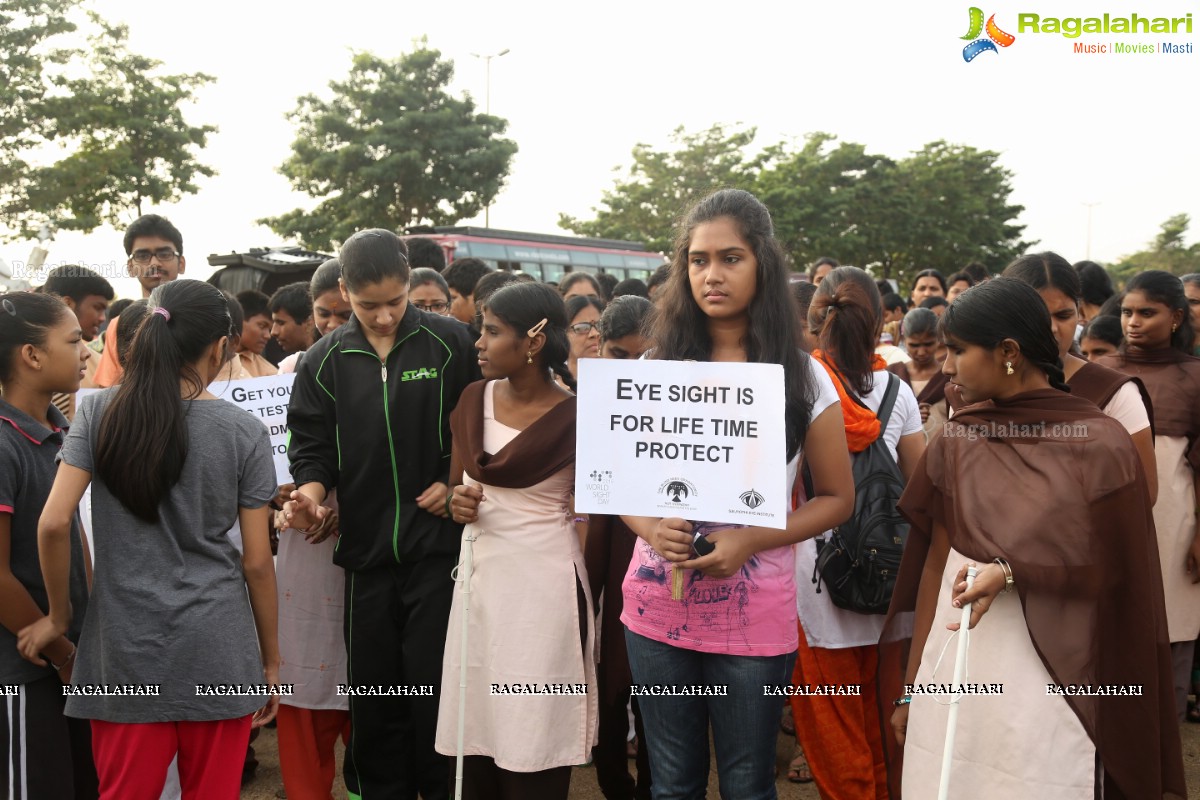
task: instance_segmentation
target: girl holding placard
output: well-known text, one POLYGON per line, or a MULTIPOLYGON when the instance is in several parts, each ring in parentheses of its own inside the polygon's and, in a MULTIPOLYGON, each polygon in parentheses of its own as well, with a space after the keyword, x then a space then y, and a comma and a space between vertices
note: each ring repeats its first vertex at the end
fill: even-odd
POLYGON ((711 722, 722 797, 774 798, 774 759, 780 704, 763 687, 789 685, 798 642, 793 546, 839 523, 853 512, 853 484, 838 397, 828 376, 801 349, 786 262, 766 206, 744 190, 721 190, 700 201, 684 218, 652 332, 655 359, 782 364, 785 370, 786 458, 778 465, 793 485, 802 450, 812 472, 815 492, 805 505, 789 514, 786 529, 706 525, 713 551, 697 558, 692 550, 694 523, 678 518, 624 517, 639 539, 625 579, 623 621, 634 683, 663 687, 640 697, 656 793, 671 797, 703 797, 708 779, 708 729, 711 722), (672 600, 671 582, 655 576, 684 569, 684 601, 672 600), (688 624, 688 597, 704 598, 703 616, 688 624))

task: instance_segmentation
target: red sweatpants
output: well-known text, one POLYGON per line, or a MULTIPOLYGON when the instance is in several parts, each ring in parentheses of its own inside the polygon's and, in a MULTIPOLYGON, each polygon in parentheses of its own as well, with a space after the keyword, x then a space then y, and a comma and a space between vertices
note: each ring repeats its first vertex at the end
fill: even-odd
POLYGON ((790 699, 798 740, 802 746, 822 800, 888 800, 887 777, 883 757, 883 744, 875 680, 877 665, 877 647, 872 645, 839 649, 812 648, 808 644, 802 625, 799 631, 799 649, 793 677, 793 684, 826 685, 861 685, 861 696, 794 696, 790 699))
POLYGON ((280 703, 277 716, 277 735, 280 765, 287 800, 332 800, 332 787, 336 770, 335 743, 340 734, 344 743, 348 742, 350 733, 349 712, 342 710, 315 710, 296 707, 280 703))
POLYGON ((236 719, 196 722, 121 723, 92 720, 92 744, 100 785, 100 800, 159 800, 164 785, 167 769, 176 752, 183 800, 239 800, 240 782, 250 733, 251 715, 236 719))

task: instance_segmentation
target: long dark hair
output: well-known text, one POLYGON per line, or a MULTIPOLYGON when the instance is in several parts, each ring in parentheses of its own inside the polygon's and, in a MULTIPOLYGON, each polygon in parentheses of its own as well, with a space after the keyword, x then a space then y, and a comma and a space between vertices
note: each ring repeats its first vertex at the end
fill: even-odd
POLYGON ((1007 266, 1001 276, 1022 281, 1036 290, 1047 288, 1058 289, 1078 306, 1082 298, 1082 290, 1079 273, 1066 259, 1054 252, 1048 251, 1043 253, 1031 254, 1020 257, 1007 266))
POLYGON ((1062 391, 1069 391, 1065 382, 1057 342, 1051 331, 1051 319, 1047 307, 1036 290, 1025 282, 1002 276, 973 287, 960 295, 948 307, 940 321, 939 332, 943 337, 950 336, 959 341, 993 350, 1008 338, 1017 342, 1023 356, 1044 373, 1053 387, 1062 391))
POLYGON ((747 333, 743 343, 749 362, 781 364, 785 372, 785 407, 787 431, 787 454, 789 461, 803 445, 814 396, 806 355, 801 348, 795 303, 788 289, 789 271, 783 251, 775 236, 769 211, 757 198, 744 190, 722 189, 705 197, 689 211, 679 224, 668 279, 660 294, 661 308, 655 316, 651 332, 655 347, 651 357, 658 359, 707 361, 711 358, 712 344, 707 317, 693 298, 689 280, 688 252, 693 231, 697 226, 723 217, 732 220, 754 254, 757 264, 755 295, 747 310, 747 333))
POLYGON ((1150 301, 1164 304, 1172 310, 1181 310, 1183 315, 1181 322, 1172 334, 1170 340, 1170 347, 1192 356, 1195 337, 1191 324, 1191 315, 1182 280, 1173 274, 1158 270, 1147 270, 1137 274, 1125 285, 1124 296, 1135 291, 1143 293, 1150 301))
POLYGON ((62 321, 64 315, 71 313, 69 308, 55 295, 27 292, 13 292, 0 295, 0 385, 12 381, 19 348, 27 344, 44 349, 49 330, 62 321))
POLYGON ((211 344, 231 334, 231 321, 225 298, 217 288, 200 281, 186 280, 170 282, 155 289, 148 301, 151 311, 137 328, 121 384, 99 423, 95 459, 96 473, 117 499, 139 518, 152 523, 159 521, 158 506, 180 478, 188 450, 188 431, 180 384, 181 379, 191 384, 190 400, 205 390, 205 382, 193 366, 211 344))
POLYGON ((819 324, 817 331, 818 344, 856 393, 861 396, 871 393, 874 383, 872 365, 882 323, 882 301, 873 279, 861 268, 848 266, 837 268, 828 273, 818 286, 810 307, 809 314, 813 327, 819 324))
POLYGON ((561 296, 547 284, 527 282, 515 282, 502 287, 490 296, 483 307, 499 318, 521 337, 545 319, 547 324, 541 329, 547 340, 538 356, 549 380, 549 370, 557 374, 573 392, 577 385, 566 364, 570 349, 566 333, 567 323, 566 311, 561 296))

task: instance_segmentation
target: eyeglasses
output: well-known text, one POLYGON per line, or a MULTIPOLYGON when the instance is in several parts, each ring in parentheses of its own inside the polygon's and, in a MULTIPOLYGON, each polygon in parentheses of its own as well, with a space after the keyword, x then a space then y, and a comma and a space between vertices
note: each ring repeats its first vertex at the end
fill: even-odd
POLYGON ((450 307, 449 303, 439 301, 437 302, 426 303, 417 301, 413 301, 413 305, 419 309, 424 311, 431 312, 441 315, 445 315, 450 307))
POLYGON ((169 247, 163 247, 153 251, 147 250, 138 250, 133 252, 130 257, 133 262, 140 265, 146 265, 150 263, 152 259, 162 263, 170 263, 180 256, 180 253, 169 247))
POLYGON ((588 335, 594 330, 598 330, 598 323, 594 322, 579 322, 569 326, 570 331, 578 335, 588 335))

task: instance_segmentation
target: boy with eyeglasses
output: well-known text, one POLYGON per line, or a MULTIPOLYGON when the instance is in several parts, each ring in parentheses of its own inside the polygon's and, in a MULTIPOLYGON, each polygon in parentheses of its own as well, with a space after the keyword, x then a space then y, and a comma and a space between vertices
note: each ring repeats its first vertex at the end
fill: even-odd
POLYGON ((149 214, 141 217, 128 228, 124 237, 124 245, 127 256, 127 270, 130 276, 137 279, 141 286, 143 298, 148 298, 153 289, 164 283, 174 280, 184 273, 186 266, 181 233, 168 219, 156 214, 149 214))
MULTIPOLYGON (((151 292, 161 284, 175 280, 184 273, 186 266, 181 232, 166 218, 156 214, 146 214, 134 221, 125 232, 123 243, 127 258, 126 268, 129 276, 138 280, 141 287, 143 299, 149 298, 151 292)), ((108 388, 119 382, 122 372, 116 354, 115 343, 119 317, 111 321, 104 333, 101 362, 97 369, 94 381, 97 388, 108 388)))

